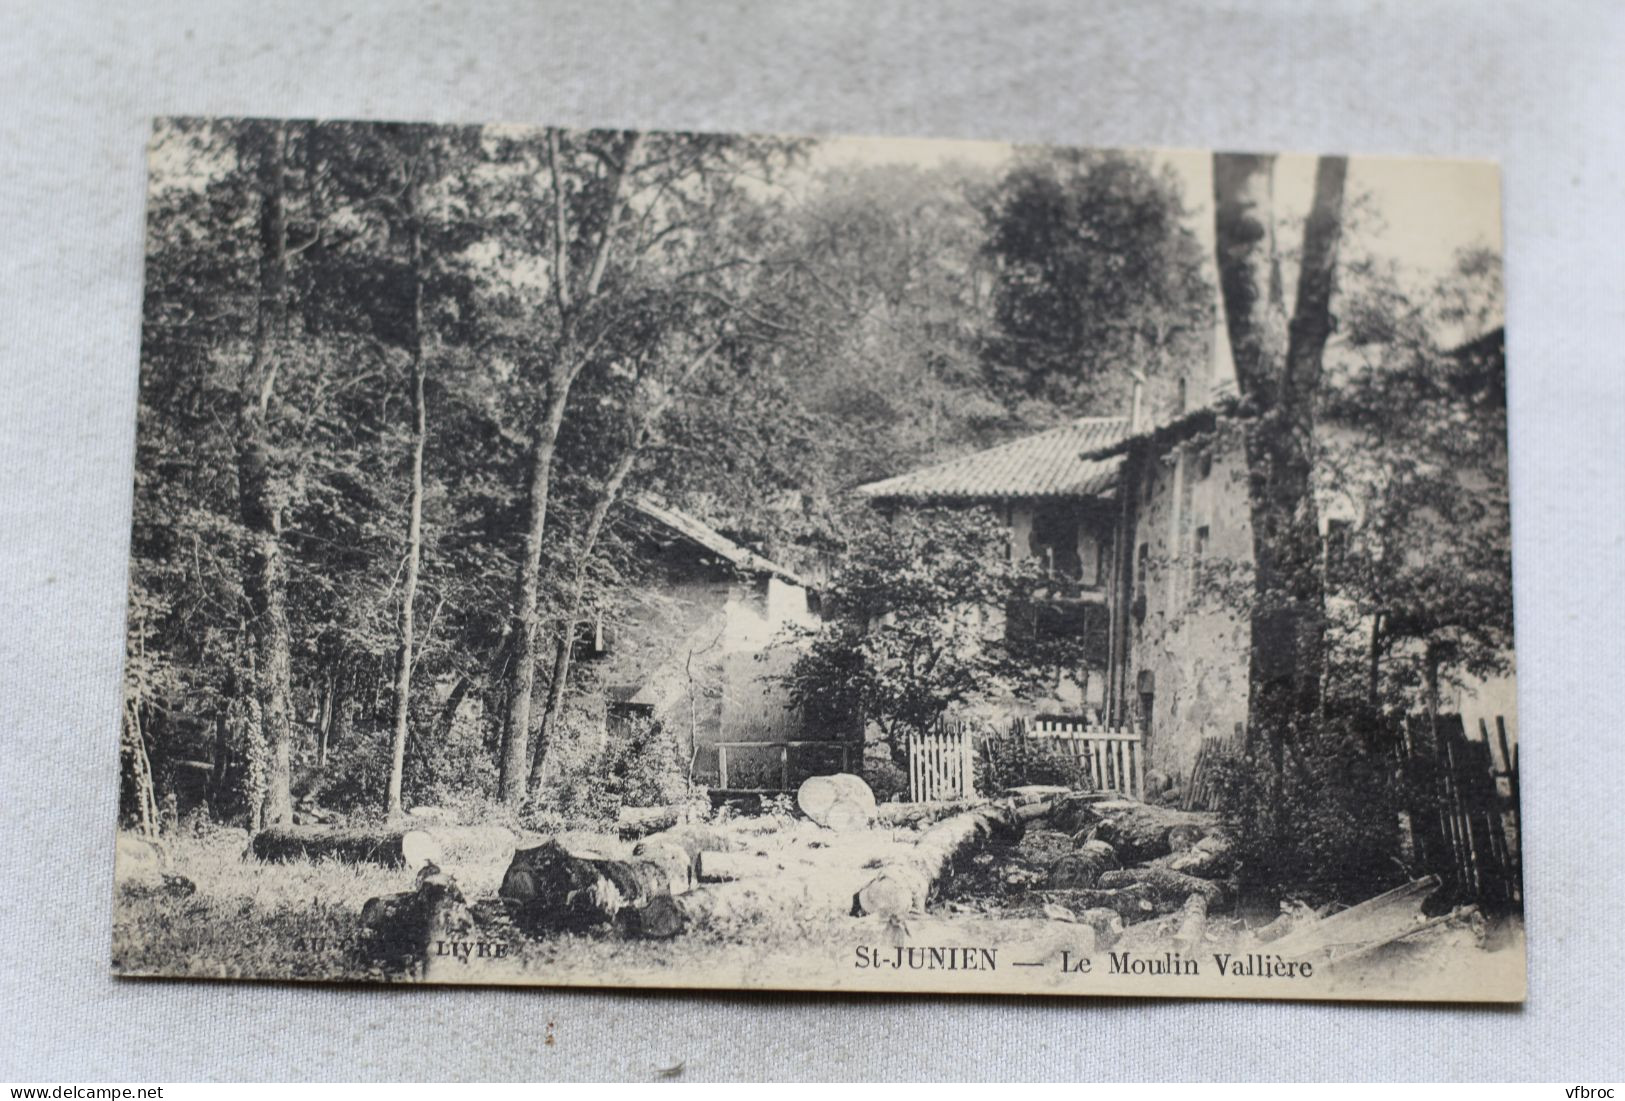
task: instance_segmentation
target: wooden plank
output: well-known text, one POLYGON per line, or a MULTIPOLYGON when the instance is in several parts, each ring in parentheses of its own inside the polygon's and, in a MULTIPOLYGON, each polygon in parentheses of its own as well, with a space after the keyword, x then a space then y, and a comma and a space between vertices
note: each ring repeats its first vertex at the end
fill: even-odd
POLYGON ((1438 877, 1431 875, 1384 893, 1339 913, 1294 931, 1272 945, 1271 950, 1283 956, 1300 955, 1321 948, 1330 948, 1339 944, 1357 944, 1385 937, 1391 933, 1411 927, 1422 903, 1440 884, 1438 877))
POLYGON ((729 789, 729 778, 727 762, 727 743, 718 743, 717 747, 719 770, 719 786, 724 789, 729 789))

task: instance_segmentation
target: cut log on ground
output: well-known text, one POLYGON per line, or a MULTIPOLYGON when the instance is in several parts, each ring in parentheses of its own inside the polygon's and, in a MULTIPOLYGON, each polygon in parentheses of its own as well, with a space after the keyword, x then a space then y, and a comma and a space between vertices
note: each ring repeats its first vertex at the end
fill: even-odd
POLYGON ((956 860, 968 855, 994 839, 1010 841, 1019 840, 1023 832, 1022 825, 1008 806, 997 805, 971 811, 946 819, 922 834, 908 853, 886 863, 875 878, 857 893, 855 912, 861 915, 875 914, 897 916, 922 910, 939 881, 951 870, 956 860))
POLYGON ((553 841, 515 853, 498 892, 500 896, 516 904, 515 923, 528 932, 577 931, 614 920, 623 908, 641 909, 657 897, 671 895, 665 868, 653 860, 577 856, 553 841))
POLYGON ((1214 827, 1215 819, 1211 814, 1160 807, 1136 801, 1118 800, 1095 805, 1100 818, 1087 836, 1110 843, 1124 865, 1132 865, 1167 855, 1171 851, 1170 832, 1181 827, 1179 838, 1192 840, 1189 827, 1195 827, 1203 837, 1214 827))
POLYGON ((1072 794, 1072 789, 1061 785, 1027 785, 1004 789, 1003 795, 1005 800, 1018 807, 1039 802, 1052 802, 1057 799, 1072 794))
POLYGON ((1181 912, 1180 924, 1174 940, 1174 950, 1183 953, 1189 953, 1201 945, 1205 936, 1208 911, 1208 898, 1201 894, 1191 894, 1186 900, 1181 912))
POLYGON ((684 808, 680 806, 652 807, 623 807, 618 811, 616 827, 619 835, 624 841, 676 827, 682 819, 684 808))
POLYGON ((686 853, 691 864, 703 851, 739 851, 747 847, 745 840, 717 827, 701 823, 689 823, 646 836, 633 848, 633 857, 640 857, 660 846, 674 846, 686 853))
POLYGON ((692 887, 696 877, 695 862, 683 848, 672 842, 652 842, 645 840, 634 848, 633 859, 653 863, 661 867, 666 877, 669 892, 674 895, 683 893, 692 887))
POLYGON ((1114 889, 1133 887, 1144 887, 1158 913, 1178 911, 1192 894, 1201 895, 1212 910, 1222 911, 1230 902, 1230 893, 1224 884, 1157 867, 1143 867, 1106 872, 1098 879, 1101 888, 1114 889))
POLYGON ((1019 820, 1025 823, 1048 818, 1052 813, 1056 805, 1056 800, 1047 800, 1030 802, 1018 805, 1013 808, 1013 814, 1019 820))
POLYGON ((706 851, 699 854, 694 864, 696 880, 707 883, 723 882, 779 875, 786 869, 786 863, 778 857, 752 853, 706 851))
POLYGON ((1098 808, 1104 803, 1117 801, 1110 794, 1101 792, 1075 792, 1055 797, 1050 804, 1049 821, 1051 828, 1069 833, 1079 833, 1090 829, 1099 821, 1101 814, 1098 808))
POLYGON ((859 776, 843 773, 808 778, 797 791, 796 804, 803 814, 820 825, 839 830, 862 828, 875 818, 876 803, 872 790, 859 776))
POLYGON ((1061 855, 1050 865, 1045 885, 1052 888, 1087 888, 1096 886, 1101 875, 1117 868, 1118 864, 1110 847, 1101 842, 1091 842, 1077 851, 1061 855))
POLYGON ((1229 874, 1233 865, 1233 844, 1221 835, 1209 835, 1185 850, 1175 852, 1155 862, 1174 871, 1209 879, 1220 878, 1229 874))
MULTIPOLYGON (((474 919, 455 880, 431 865, 426 865, 420 874, 416 890, 369 899, 362 908, 361 922, 367 932, 369 953, 379 962, 396 964, 425 961, 440 941, 467 940, 475 927, 474 919)), ((455 953, 447 953, 448 958, 455 958, 455 953)))
POLYGON ((889 827, 916 826, 927 826, 947 817, 984 805, 987 800, 959 800, 953 801, 906 803, 883 803, 876 807, 876 823, 889 827))
POLYGON ((680 934, 685 929, 685 919, 678 903, 672 896, 662 895, 651 899, 641 907, 625 907, 616 914, 615 925, 618 932, 622 937, 648 939, 669 939, 680 934))
POLYGON ((1125 925, 1143 921, 1158 914, 1172 912, 1177 906, 1158 908, 1157 903, 1162 900, 1142 885, 1118 888, 1088 888, 1043 890, 1038 897, 1063 905, 1079 913, 1101 909, 1108 910, 1119 916, 1125 925))
POLYGON ((281 826, 261 831, 251 840, 250 853, 257 859, 268 862, 285 862, 302 858, 316 859, 331 858, 350 863, 368 863, 418 870, 428 863, 444 864, 444 850, 433 834, 423 829, 371 828, 335 828, 323 826, 281 826))

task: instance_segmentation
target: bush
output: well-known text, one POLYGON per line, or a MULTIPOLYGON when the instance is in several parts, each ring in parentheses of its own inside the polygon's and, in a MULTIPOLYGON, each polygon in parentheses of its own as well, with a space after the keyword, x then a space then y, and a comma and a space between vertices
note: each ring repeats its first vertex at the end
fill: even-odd
POLYGON ((686 783, 676 736, 658 721, 638 717, 605 728, 591 716, 573 712, 566 715, 548 751, 552 759, 550 782, 527 810, 527 823, 550 828, 563 824, 605 827, 613 825, 622 806, 663 806, 679 802, 686 796, 686 783))
POLYGON ((1058 785, 1080 790, 1089 790, 1092 786, 1092 778, 1083 763, 1068 753, 1052 748, 1029 736, 1023 724, 1016 724, 1006 733, 990 733, 977 740, 977 753, 974 763, 976 789, 983 795, 996 795, 1007 788, 1030 785, 1058 785))
POLYGON ((1399 796, 1387 758, 1359 749, 1359 740, 1348 731, 1328 728, 1316 742, 1289 747, 1279 779, 1266 751, 1219 762, 1217 772, 1223 818, 1235 839, 1237 870, 1243 890, 1273 897, 1294 897, 1313 903, 1362 901, 1399 883, 1406 877, 1400 861, 1399 796))
POLYGON ((898 796, 907 799, 909 792, 909 779, 905 770, 889 760, 872 758, 864 761, 862 777, 872 790, 877 802, 887 802, 898 796))

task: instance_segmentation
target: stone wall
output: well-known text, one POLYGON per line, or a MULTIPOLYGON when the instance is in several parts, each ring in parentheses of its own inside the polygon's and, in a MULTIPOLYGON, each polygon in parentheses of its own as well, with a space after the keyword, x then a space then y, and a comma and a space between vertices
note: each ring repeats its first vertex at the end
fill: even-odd
POLYGON ((1212 437, 1189 441, 1150 459, 1137 486, 1137 519, 1131 554, 1135 565, 1134 601, 1129 622, 1129 710, 1148 732, 1147 751, 1151 766, 1177 776, 1188 775, 1204 736, 1229 736, 1247 719, 1249 636, 1245 599, 1250 592, 1252 551, 1245 453, 1239 426, 1222 422, 1212 437))
POLYGON ((654 717, 676 732, 683 751, 698 747, 694 775, 697 782, 715 783, 718 778, 716 742, 784 740, 821 735, 802 731, 799 715, 787 709, 784 691, 769 681, 794 661, 795 649, 783 644, 782 628, 791 623, 812 625, 806 590, 773 577, 736 577, 715 569, 667 563, 659 579, 647 583, 614 636, 610 653, 594 665, 602 683, 613 698, 652 708, 654 717))

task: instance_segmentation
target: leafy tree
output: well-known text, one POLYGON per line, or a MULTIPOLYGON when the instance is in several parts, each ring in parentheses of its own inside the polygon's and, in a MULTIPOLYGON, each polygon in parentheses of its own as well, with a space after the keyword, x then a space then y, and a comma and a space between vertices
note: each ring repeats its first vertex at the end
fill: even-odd
POLYGON ((1408 293, 1389 268, 1357 271, 1340 303, 1344 329, 1336 342, 1337 370, 1323 397, 1321 417, 1329 426, 1316 461, 1320 493, 1350 519, 1332 523, 1327 577, 1333 685, 1371 711, 1437 711, 1441 682, 1505 673, 1512 642, 1512 619, 1503 344, 1500 328, 1482 329, 1498 321, 1499 269, 1495 256, 1472 249, 1461 256, 1456 269, 1423 294, 1408 293), (1478 338, 1445 347, 1439 336, 1466 327, 1478 338))
MULTIPOLYGON (((521 189, 545 179, 545 192, 532 195, 534 217, 523 219, 509 245, 530 252, 532 269, 541 272, 534 287, 515 286, 511 279, 501 290, 516 295, 526 325, 517 342, 520 381, 537 410, 525 434, 524 512, 508 635, 511 645, 500 773, 501 798, 512 807, 524 799, 531 773, 531 708, 542 637, 543 556, 559 439, 573 388, 585 370, 609 366, 608 345, 651 308, 677 307, 696 328, 709 311, 711 323, 723 323, 735 299, 737 277, 748 268, 747 256, 716 251, 732 216, 749 216, 748 197, 739 184, 745 172, 768 175, 794 144, 768 140, 694 134, 574 133, 548 130, 538 135, 504 134, 502 157, 521 169, 514 182, 521 189)), ((512 272, 514 258, 509 256, 501 270, 512 272)))
POLYGON ((1011 560, 1004 525, 986 509, 902 511, 889 519, 871 515, 859 528, 825 590, 821 625, 796 632, 806 649, 783 677, 792 701, 815 719, 839 727, 856 719, 877 728, 898 763, 905 763, 907 732, 929 732, 956 706, 1052 686, 1057 669, 1077 669, 1083 658, 1083 640, 1072 635, 1038 640, 1005 630, 1007 614, 1042 599, 1049 581, 1036 559, 1011 560))
POLYGON ((1159 171, 1141 154, 1059 149, 1027 151, 982 201, 987 227, 985 249, 997 268, 993 296, 994 326, 984 354, 988 376, 1005 400, 1043 399, 1075 414, 1124 408, 1131 379, 1123 364, 1138 364, 1154 382, 1154 400, 1168 405, 1180 364, 1208 360, 1212 327, 1211 293, 1202 272, 1201 251, 1187 226, 1180 188, 1170 169, 1159 171))

